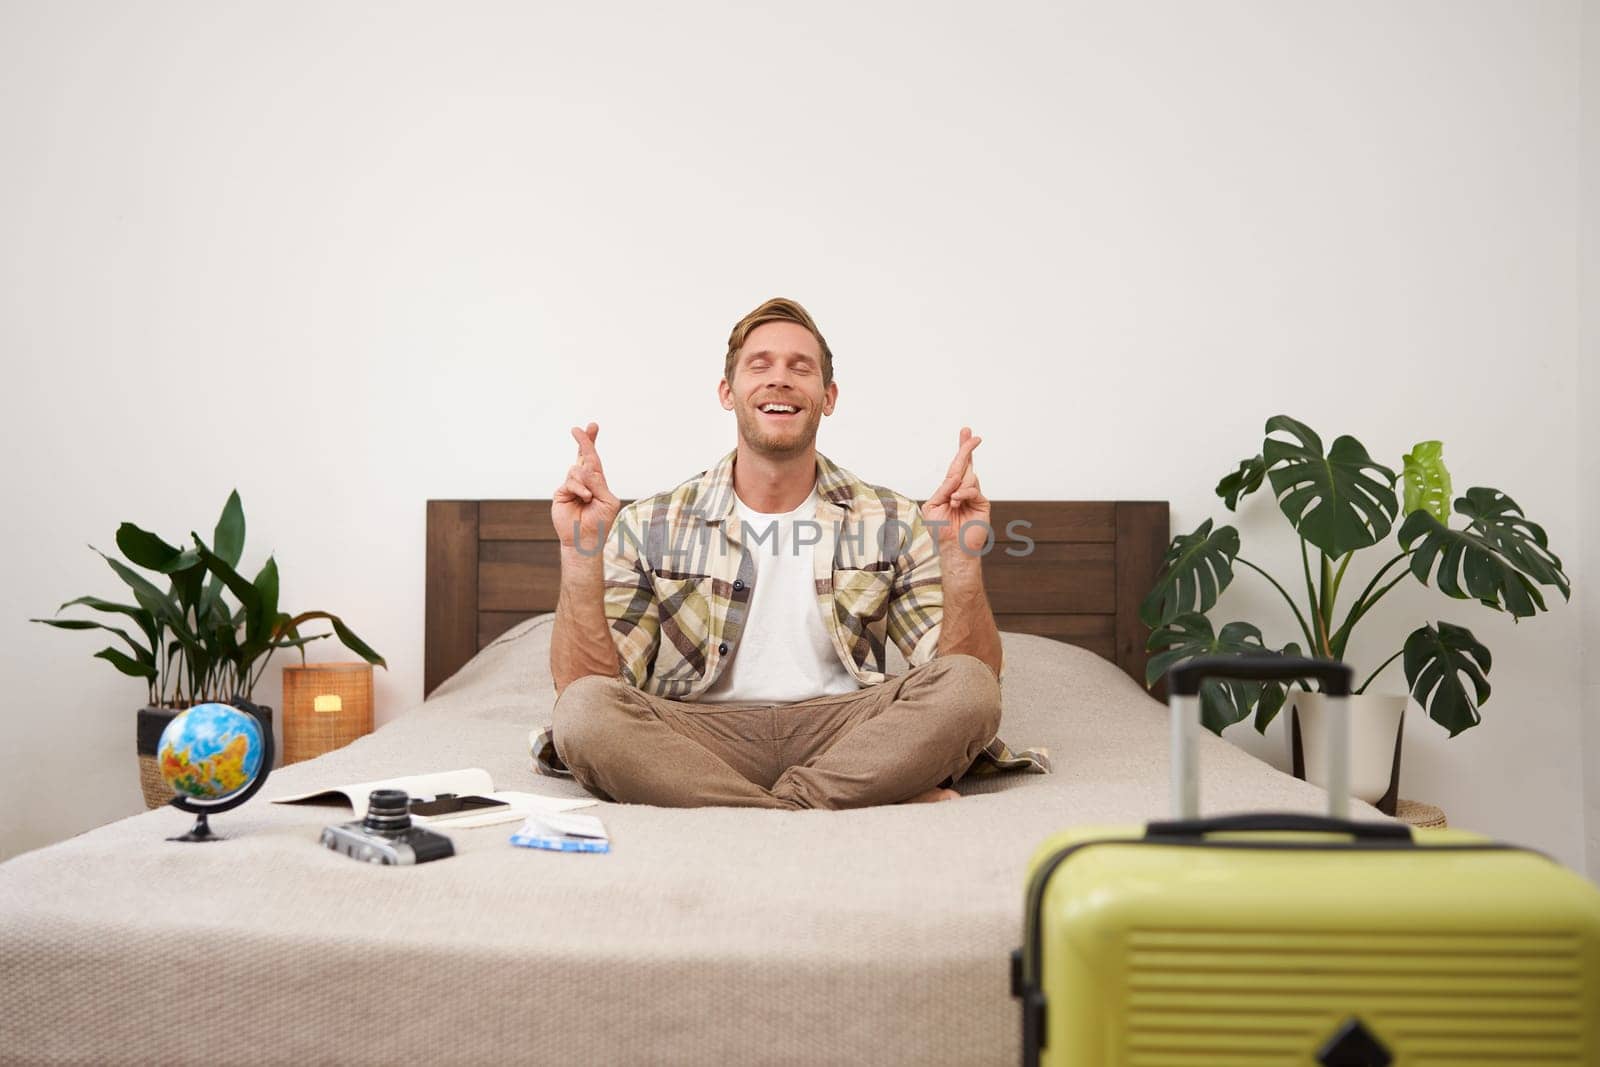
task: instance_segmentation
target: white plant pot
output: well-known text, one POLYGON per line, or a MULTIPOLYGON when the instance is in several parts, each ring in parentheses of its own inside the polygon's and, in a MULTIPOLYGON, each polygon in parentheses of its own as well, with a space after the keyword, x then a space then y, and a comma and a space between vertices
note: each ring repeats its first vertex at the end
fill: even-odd
MULTIPOLYGON (((1328 780, 1329 732, 1330 714, 1348 714, 1350 795, 1373 805, 1386 798, 1385 808, 1393 805, 1398 782, 1400 731, 1408 695, 1366 694, 1348 696, 1343 708, 1323 694, 1298 690, 1292 692, 1292 711, 1302 745, 1304 778, 1326 789, 1328 780)), ((1295 730, 1291 725, 1291 748, 1295 730)))

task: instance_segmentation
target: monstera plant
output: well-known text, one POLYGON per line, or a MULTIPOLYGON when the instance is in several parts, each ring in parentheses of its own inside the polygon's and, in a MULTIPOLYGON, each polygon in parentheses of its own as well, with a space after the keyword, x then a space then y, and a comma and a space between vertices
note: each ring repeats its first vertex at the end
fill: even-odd
MULTIPOLYGON (((1327 450, 1313 429, 1286 415, 1267 420, 1262 448, 1219 481, 1215 491, 1230 511, 1266 482, 1299 541, 1304 599, 1300 602, 1267 571, 1242 556, 1238 530, 1208 520, 1172 541, 1156 582, 1140 607, 1141 619, 1152 628, 1147 683, 1154 684, 1173 664, 1197 655, 1305 655, 1342 659, 1355 629, 1395 586, 1409 578, 1458 600, 1470 599, 1520 620, 1547 609, 1541 587, 1552 587, 1569 600, 1570 583, 1542 528, 1527 518, 1514 500, 1497 489, 1474 487, 1454 499, 1440 441, 1422 442, 1403 458, 1401 474, 1375 461, 1356 438, 1340 435, 1327 450), (1299 626, 1299 639, 1276 647, 1250 622, 1230 621, 1216 629, 1208 616, 1238 565, 1257 573, 1287 602, 1299 626), (1392 553, 1360 592, 1339 611, 1343 580, 1355 554, 1387 543, 1392 553)), ((1361 693, 1397 659, 1401 661, 1410 696, 1453 736, 1481 721, 1479 709, 1490 697, 1491 652, 1465 627, 1438 619, 1421 624, 1355 691, 1361 693)), ((1285 684, 1212 681, 1204 682, 1201 699, 1203 723, 1215 732, 1253 715, 1256 728, 1263 733, 1287 700, 1285 684)))

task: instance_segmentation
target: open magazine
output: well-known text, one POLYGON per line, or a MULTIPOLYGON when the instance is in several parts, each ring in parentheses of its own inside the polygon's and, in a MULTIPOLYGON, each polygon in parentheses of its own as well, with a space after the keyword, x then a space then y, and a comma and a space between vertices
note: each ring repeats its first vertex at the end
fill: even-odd
POLYGON ((369 794, 375 789, 400 789, 408 793, 413 803, 412 819, 416 823, 426 825, 448 822, 451 827, 467 828, 523 820, 534 814, 555 814, 592 806, 597 802, 587 798, 562 798, 524 792, 495 790, 490 772, 479 768, 464 769, 388 778, 373 781, 340 785, 308 792, 272 798, 271 803, 317 805, 343 802, 358 816, 366 811, 369 794), (427 811, 430 801, 437 814, 425 814, 414 809, 420 802, 427 811), (444 798, 455 800, 453 804, 435 803, 444 798))

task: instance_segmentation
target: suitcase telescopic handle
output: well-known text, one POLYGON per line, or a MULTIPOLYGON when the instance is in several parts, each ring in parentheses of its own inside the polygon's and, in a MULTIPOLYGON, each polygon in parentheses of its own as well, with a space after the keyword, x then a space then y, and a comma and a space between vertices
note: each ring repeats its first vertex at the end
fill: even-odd
POLYGON ((1196 738, 1200 725, 1199 693, 1202 682, 1209 679, 1253 681, 1286 681, 1309 678, 1321 682, 1325 694, 1336 699, 1341 706, 1327 716, 1330 725, 1328 782, 1329 818, 1346 822, 1349 812, 1348 721, 1343 705, 1350 692, 1351 668, 1338 661, 1282 656, 1219 656, 1194 658, 1171 669, 1168 674, 1172 748, 1172 808, 1174 820, 1189 821, 1197 819, 1199 803, 1199 774, 1196 738))
POLYGON ((1213 656, 1195 658, 1174 666, 1168 673, 1169 691, 1174 694, 1197 697, 1202 680, 1220 678, 1250 681, 1290 681, 1310 678, 1322 683, 1325 694, 1336 697, 1349 696, 1352 673, 1350 666, 1339 661, 1285 656, 1213 656))

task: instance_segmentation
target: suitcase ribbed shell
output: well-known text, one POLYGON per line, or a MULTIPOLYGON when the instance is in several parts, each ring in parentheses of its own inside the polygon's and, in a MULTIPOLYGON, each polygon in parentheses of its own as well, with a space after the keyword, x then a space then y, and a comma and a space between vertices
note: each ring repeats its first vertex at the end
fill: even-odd
MULTIPOLYGON (((1401 1065, 1600 1064, 1600 891, 1544 856, 1515 849, 1465 850, 1486 840, 1457 830, 1417 831, 1418 849, 1359 849, 1330 834, 1215 835, 1196 845, 1098 843, 1074 851, 1044 884, 1039 915, 1046 1043, 1041 1063, 1179 1067, 1311 1064, 1353 1020, 1401 1065)), ((1036 868, 1070 843, 1142 836, 1137 827, 1063 834, 1041 850, 1036 868)))

